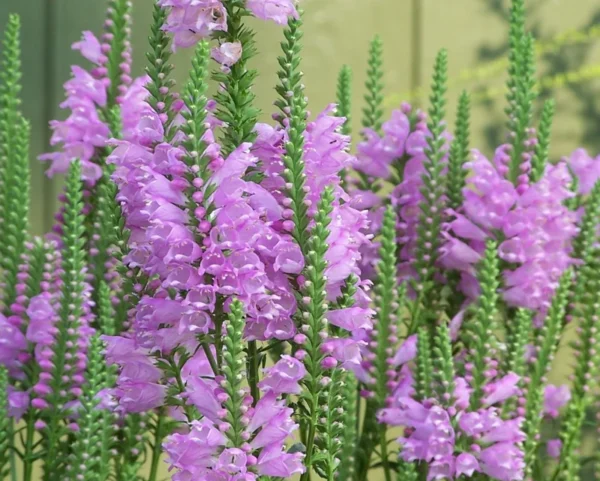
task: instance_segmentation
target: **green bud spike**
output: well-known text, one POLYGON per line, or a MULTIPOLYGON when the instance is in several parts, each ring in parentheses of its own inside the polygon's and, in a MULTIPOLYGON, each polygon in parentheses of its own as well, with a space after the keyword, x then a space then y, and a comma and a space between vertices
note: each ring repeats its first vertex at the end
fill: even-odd
MULTIPOLYGON (((113 441, 114 432, 113 428, 114 424, 113 415, 110 411, 96 408, 99 402, 97 395, 101 390, 111 386, 115 379, 114 367, 107 368, 103 355, 104 345, 98 334, 91 339, 88 351, 88 367, 86 375, 86 383, 83 387, 83 393, 80 398, 81 406, 78 419, 78 430, 73 436, 71 453, 66 471, 69 478, 85 481, 106 481, 110 475, 110 447, 113 441)), ((104 289, 103 296, 107 295, 109 289, 104 289)), ((103 300, 110 302, 110 298, 103 300)))
POLYGON ((201 168, 198 175, 206 182, 210 176, 207 167, 208 159, 202 155, 207 147, 202 139, 206 132, 207 106, 207 92, 208 64, 210 52, 210 48, 207 42, 201 41, 196 48, 189 79, 185 87, 183 99, 188 110, 182 114, 186 122, 181 127, 187 138, 183 145, 189 154, 185 161, 190 165, 197 165, 201 168))
POLYGON ((469 326, 471 330, 470 349, 472 354, 469 360, 473 366, 472 373, 473 380, 471 384, 473 391, 470 397, 471 409, 478 409, 484 394, 483 389, 486 381, 485 372, 488 367, 485 359, 491 355, 491 347, 496 343, 495 336, 499 282, 499 261, 497 255, 497 243, 488 240, 484 257, 479 268, 478 277, 481 288, 481 293, 477 302, 477 309, 474 322, 469 326))
MULTIPOLYGON (((150 95, 147 100, 148 104, 158 113, 162 112, 167 113, 170 117, 174 115, 171 105, 174 99, 170 91, 175 82, 169 77, 174 67, 170 62, 171 53, 169 36, 163 29, 164 24, 167 16, 167 10, 155 3, 153 13, 153 18, 149 40, 150 48, 146 55, 149 63, 146 69, 146 73, 150 77, 150 81, 145 86, 150 95)), ((173 128, 167 135, 167 140, 170 140, 177 130, 173 128)), ((169 125, 171 118, 164 124, 169 125)))
POLYGON ((139 473, 145 463, 147 448, 149 443, 148 436, 150 420, 150 416, 144 412, 140 414, 130 414, 125 417, 125 425, 118 434, 118 450, 119 456, 115 461, 115 475, 116 481, 126 481, 139 479, 139 473))
POLYGON ((370 43, 368 62, 367 79, 365 84, 367 92, 364 98, 366 106, 363 110, 362 126, 366 128, 370 128, 379 133, 381 129, 383 116, 383 75, 383 43, 380 37, 376 36, 370 43))
POLYGON ((337 91, 337 115, 346 119, 342 128, 342 133, 345 135, 351 135, 352 109, 352 71, 350 67, 345 64, 341 69, 338 76, 337 91))
POLYGON ((433 350, 435 371, 433 378, 437 381, 436 385, 438 389, 438 398, 443 405, 448 406, 452 405, 455 388, 455 370, 452 349, 452 343, 449 328, 446 324, 440 324, 436 329, 433 350))
POLYGON ((398 481, 417 481, 419 478, 419 474, 417 470, 417 464, 413 462, 408 462, 401 460, 399 462, 398 481))
POLYGON ((511 157, 508 175, 509 180, 516 184, 521 173, 520 167, 523 163, 523 154, 526 150, 525 143, 528 137, 528 129, 531 125, 533 110, 533 102, 536 98, 535 87, 535 52, 534 41, 532 35, 526 35, 518 46, 514 98, 513 105, 507 110, 509 117, 507 125, 508 129, 511 134, 511 141, 512 149, 510 153, 511 157))
POLYGON ((290 185, 287 193, 292 203, 290 207, 293 212, 294 229, 292 234, 302 251, 306 255, 309 234, 308 229, 309 221, 308 208, 305 202, 306 196, 304 189, 305 184, 303 155, 304 151, 304 134, 306 127, 306 101, 302 88, 298 88, 294 93, 292 114, 290 119, 289 140, 286 145, 286 153, 283 160, 286 168, 284 172, 285 181, 290 185))
MULTIPOLYGON (((308 473, 312 464, 316 428, 321 412, 319 393, 322 389, 323 369, 321 365, 324 355, 321 349, 322 340, 321 333, 326 331, 325 317, 328 309, 325 272, 327 264, 324 258, 328 248, 327 239, 329 235, 328 227, 331 221, 330 217, 333 206, 333 191, 331 187, 327 187, 323 192, 314 219, 314 223, 308 243, 305 258, 306 267, 305 269, 306 283, 302 294, 309 299, 308 304, 302 307, 303 331, 307 337, 304 347, 307 354, 304 359, 307 373, 303 381, 305 388, 300 397, 305 402, 307 415, 301 420, 305 430, 308 434, 305 441, 307 445, 305 463, 308 473)), ((302 476, 302 481, 306 481, 308 476, 305 472, 302 476)))
POLYGON ((116 100, 119 94, 119 87, 122 83, 121 76, 123 72, 120 65, 125 62, 123 55, 130 49, 131 21, 132 4, 131 0, 109 0, 107 32, 113 36, 110 42, 110 50, 108 54, 108 61, 106 66, 110 83, 108 90, 108 107, 116 105, 116 100))
POLYGON ((283 119, 291 117, 295 95, 298 90, 302 90, 301 82, 302 78, 302 72, 300 71, 301 53, 302 48, 301 44, 301 40, 303 36, 301 19, 289 18, 288 26, 284 31, 285 41, 281 43, 282 55, 278 57, 278 61, 280 68, 278 72, 279 83, 275 87, 276 92, 279 94, 279 98, 275 101, 275 106, 279 108, 281 114, 279 118, 281 125, 283 125, 283 119))
POLYGON ((331 374, 331 380, 323 389, 320 395, 321 405, 321 415, 317 427, 317 439, 314 444, 316 453, 313 457, 313 469, 324 479, 328 481, 334 481, 340 464, 340 454, 342 447, 341 439, 346 427, 342 422, 344 414, 344 399, 342 394, 345 387, 344 378, 346 377, 341 369, 335 368, 331 374))
POLYGON ((12 424, 8 414, 8 387, 9 385, 8 372, 5 366, 0 365, 0 480, 8 479, 10 470, 10 449, 12 442, 12 424))
POLYGON ((358 382, 352 373, 348 372, 345 377, 345 382, 342 395, 343 399, 343 413, 341 421, 344 428, 342 436, 342 447, 340 455, 340 464, 338 468, 338 481, 351 481, 355 470, 357 431, 358 409, 357 396, 358 382))
MULTIPOLYGON (((15 163, 14 148, 14 143, 17 138, 17 133, 21 115, 20 110, 21 77, 20 42, 20 18, 16 15, 10 15, 4 32, 2 58, 2 67, 0 71, 0 219, 7 223, 6 216, 11 211, 5 203, 11 199, 8 190, 13 179, 9 177, 8 169, 15 163)), ((0 252, 2 258, 6 258, 8 248, 3 241, 0 252)))
POLYGON ((213 79, 224 88, 218 90, 214 97, 218 105, 216 116, 227 125, 224 129, 221 144, 225 155, 229 154, 244 142, 252 142, 255 137, 254 128, 261 111, 254 106, 255 98, 253 84, 257 77, 257 70, 249 68, 249 60, 256 55, 254 32, 242 22, 247 13, 243 1, 237 0, 223 2, 227 12, 227 32, 219 32, 215 37, 224 42, 239 42, 243 50, 240 58, 230 69, 228 73, 218 71, 213 74, 213 79))
POLYGON ((600 341, 597 325, 597 314, 600 307, 600 264, 597 259, 600 252, 596 249, 593 261, 581 267, 577 283, 585 279, 585 293, 581 299, 581 303, 575 311, 575 318, 579 319, 580 332, 578 340, 578 356, 575 369, 574 379, 571 389, 571 399, 568 405, 560 435, 563 445, 557 470, 559 480, 579 480, 578 475, 581 464, 579 448, 582 441, 582 431, 587 410, 591 405, 593 400, 592 391, 596 388, 600 362, 600 356, 597 351, 597 347, 600 341))
POLYGON ((228 320, 225 324, 226 335, 223 340, 223 373, 225 380, 223 388, 229 397, 224 406, 227 411, 226 421, 232 427, 224 433, 234 446, 239 447, 244 443, 242 435, 245 427, 242 421, 242 404, 244 396, 241 392, 244 378, 242 374, 246 363, 246 355, 244 349, 243 334, 245 323, 245 317, 242 303, 236 299, 231 304, 228 320))
POLYGON ((66 413, 65 404, 72 400, 68 394, 69 387, 63 379, 71 372, 67 362, 68 357, 76 355, 77 332, 83 312, 84 271, 86 255, 84 233, 83 200, 80 163, 75 161, 71 163, 66 181, 66 197, 64 213, 62 261, 63 274, 62 279, 63 283, 59 311, 59 318, 56 325, 57 331, 54 344, 52 361, 54 365, 49 384, 52 390, 47 399, 49 406, 46 417, 47 428, 44 432, 45 455, 44 460, 44 481, 54 480, 57 473, 62 472, 66 460, 62 454, 63 448, 62 443, 66 428, 63 423, 66 413))
POLYGON ((389 346, 390 327, 392 323, 392 318, 396 314, 395 309, 398 303, 397 295, 398 291, 396 260, 396 252, 397 248, 396 239, 396 216, 393 208, 389 205, 384 214, 383 224, 381 234, 381 245, 379 251, 380 260, 377 264, 377 278, 374 289, 374 301, 377 313, 374 328, 377 332, 374 364, 375 368, 375 401, 380 409, 385 406, 385 400, 388 395, 389 390, 386 384, 388 379, 386 374, 389 368, 387 363, 389 356, 385 351, 389 346))
POLYGON ((462 92, 458 104, 455 133, 455 137, 451 143, 448 162, 447 187, 448 207, 455 210, 462 206, 463 202, 463 195, 462 190, 465 186, 465 182, 468 171, 464 167, 465 162, 467 162, 469 153, 470 121, 470 98, 467 92, 462 92))
POLYGON ((6 173, 7 186, 4 207, 3 239, 1 251, 3 256, 0 260, 0 266, 2 266, 5 288, 3 301, 7 309, 13 303, 17 295, 15 288, 17 281, 18 267, 22 262, 22 256, 25 251, 25 243, 29 234, 29 207, 30 185, 29 151, 30 129, 29 123, 19 116, 16 118, 17 125, 12 127, 12 132, 15 136, 11 141, 11 152, 9 158, 9 163, 6 173))
MULTIPOLYGON (((527 376, 526 353, 527 342, 529 342, 533 325, 533 313, 525 309, 518 309, 514 320, 507 320, 506 331, 507 329, 505 372, 512 372, 516 374, 520 377, 520 386, 524 385, 523 379, 527 376)), ((516 398, 511 398, 504 402, 502 409, 502 414, 507 415, 516 409, 516 398)))
POLYGON ((539 442, 539 435, 542 418, 542 412, 544 396, 544 379, 551 367, 554 356, 558 348, 561 332, 565 317, 569 291, 572 281, 572 273, 569 269, 562 277, 553 298, 549 311, 537 336, 538 342, 536 360, 530 369, 525 408, 525 419, 523 425, 523 430, 526 435, 524 446, 524 458, 526 475, 531 475, 535 464, 539 442))
POLYGON ((446 50, 441 50, 436 57, 432 85, 431 106, 429 112, 429 121, 428 125, 431 135, 427 140, 428 144, 426 151, 427 158, 424 164, 425 172, 422 177, 423 181, 422 193, 425 200, 420 205, 421 212, 417 232, 417 239, 415 268, 418 276, 418 282, 416 289, 418 294, 417 307, 426 299, 430 302, 433 284, 434 265, 438 258, 441 235, 442 214, 445 208, 444 196, 445 190, 445 180, 442 174, 445 140, 443 136, 445 108, 446 104, 445 95, 447 88, 447 54, 446 50))
POLYGON ((530 177, 532 182, 538 181, 542 176, 549 159, 549 150, 552 124, 555 108, 555 104, 553 100, 548 100, 544 103, 537 137, 538 143, 536 144, 534 154, 531 163, 532 164, 530 177))
POLYGON ((355 301, 354 297, 357 291, 357 286, 359 279, 356 275, 352 274, 345 280, 344 284, 341 288, 341 294, 336 300, 338 309, 342 309, 354 306, 355 301))
POLYGON ((506 110, 509 119, 515 114, 516 108, 516 103, 517 85, 520 73, 521 62, 520 51, 525 34, 525 0, 512 0, 509 16, 509 41, 508 64, 507 92, 506 96, 508 103, 506 110))
POLYGON ((285 167, 284 177, 289 187, 286 194, 292 202, 290 207, 293 212, 294 229, 292 234, 303 253, 306 254, 308 238, 308 227, 309 223, 308 208, 305 203, 306 195, 304 188, 305 183, 303 153, 304 155, 304 135, 306 127, 307 111, 307 100, 305 96, 299 69, 301 58, 301 45, 299 41, 302 37, 301 23, 291 20, 285 36, 290 39, 288 43, 282 43, 284 56, 280 58, 280 63, 285 63, 285 70, 279 71, 280 84, 276 89, 281 95, 278 105, 289 119, 289 140, 286 145, 286 153, 283 159, 285 167), (294 32, 292 36, 292 27, 294 32))
POLYGON ((426 399, 431 397, 432 393, 433 371, 433 365, 431 344, 429 332, 424 326, 418 330, 417 345, 416 367, 415 376, 415 383, 416 397, 419 399, 426 399))

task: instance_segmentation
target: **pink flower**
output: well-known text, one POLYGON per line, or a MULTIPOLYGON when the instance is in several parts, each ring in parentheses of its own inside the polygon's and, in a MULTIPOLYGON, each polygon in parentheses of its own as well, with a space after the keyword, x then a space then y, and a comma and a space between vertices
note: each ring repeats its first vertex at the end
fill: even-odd
POLYGON ((91 62, 97 65, 103 64, 106 60, 106 56, 102 52, 101 45, 99 41, 93 33, 89 31, 84 31, 82 39, 72 45, 72 49, 80 51, 83 57, 84 57, 91 62))
POLYGON ((280 25, 286 25, 289 17, 297 19, 300 18, 294 4, 294 0, 248 0, 246 3, 246 8, 255 16, 263 20, 270 20, 280 25))
POLYGON ((560 455, 562 448, 562 441, 559 439, 552 439, 547 442, 547 444, 546 448, 548 455, 552 458, 556 458, 560 457, 560 455))
POLYGON ((571 397, 571 393, 569 387, 566 385, 557 386, 549 384, 544 388, 544 413, 552 418, 558 417, 560 409, 567 404, 571 397))
POLYGON ((242 52, 242 46, 240 42, 225 42, 218 47, 212 48, 212 55, 213 59, 222 65, 226 69, 230 67, 236 63, 240 59, 242 52))
POLYGON ((265 369, 266 375, 259 384, 259 387, 266 392, 271 391, 277 394, 299 394, 301 390, 299 382, 306 374, 306 370, 303 364, 296 359, 288 355, 283 355, 281 358, 273 367, 265 369))
POLYGON ((397 352, 393 358, 392 363, 393 366, 400 366, 412 360, 416 357, 417 351, 417 335, 412 335, 405 340, 401 345, 397 352))
POLYGON ((517 374, 511 372, 496 381, 485 386, 485 391, 487 395, 482 402, 487 405, 492 405, 505 400, 516 395, 520 392, 518 385, 520 378, 517 374))

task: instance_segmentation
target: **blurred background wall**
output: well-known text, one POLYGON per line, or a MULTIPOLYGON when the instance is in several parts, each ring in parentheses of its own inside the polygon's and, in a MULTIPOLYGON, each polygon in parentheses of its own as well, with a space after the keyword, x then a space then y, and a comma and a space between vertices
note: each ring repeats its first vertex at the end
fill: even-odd
MULTIPOLYGON (((473 93, 473 145, 490 154, 502 138, 504 63, 506 46, 508 0, 302 0, 305 13, 304 69, 311 110, 315 113, 334 100, 337 71, 344 63, 349 64, 354 72, 354 128, 358 130, 368 43, 376 32, 382 36, 385 47, 386 108, 390 110, 406 99, 426 106, 426 97, 413 95, 419 86, 428 84, 433 59, 438 49, 448 48, 450 60, 449 121, 453 122, 455 101, 462 88, 473 93)), ((34 159, 38 154, 48 149, 48 120, 63 116, 59 106, 64 97, 62 84, 68 79, 70 64, 84 62, 69 46, 79 39, 81 30, 100 31, 106 3, 102 0, 0 0, 0 23, 4 24, 9 12, 20 13, 23 23, 24 111, 33 124, 32 163, 34 182, 33 223, 36 233, 47 230, 51 224, 60 180, 47 181, 43 173, 45 166, 34 159)), ((557 158, 582 145, 594 153, 600 152, 600 7, 597 0, 529 0, 529 26, 536 34, 539 48, 538 74, 542 82, 544 96, 551 95, 556 98, 558 114, 554 129, 552 155, 557 158)), ((253 62, 261 73, 256 85, 260 106, 268 117, 275 95, 273 89, 281 30, 277 25, 256 24, 261 55, 253 62)), ((135 74, 142 73, 152 0, 134 0, 134 26, 135 74)), ((176 78, 181 81, 189 64, 190 51, 176 54, 176 78)))

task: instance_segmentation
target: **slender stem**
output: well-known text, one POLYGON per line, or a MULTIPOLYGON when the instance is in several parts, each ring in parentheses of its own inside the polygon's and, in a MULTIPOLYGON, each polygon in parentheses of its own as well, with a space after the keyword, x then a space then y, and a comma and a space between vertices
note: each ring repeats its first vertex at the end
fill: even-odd
POLYGON ((207 342, 203 342, 202 345, 204 351, 206 355, 212 370, 215 376, 217 376, 219 372, 217 363, 210 349, 210 347, 207 342))
POLYGON ((310 421, 308 436, 306 440, 306 451, 305 464, 307 467, 306 471, 301 475, 300 481, 310 481, 310 471, 311 461, 314 445, 314 441, 316 434, 316 427, 318 420, 318 394, 312 396, 311 405, 311 423, 310 421))
POLYGON ((10 465, 11 481, 17 481, 16 462, 16 455, 14 443, 15 443, 14 430, 14 422, 11 417, 9 425, 10 430, 9 441, 12 445, 9 449, 10 449, 10 465))
POLYGON ((250 387, 253 400, 253 406, 257 406, 256 405, 260 398, 260 392, 258 388, 258 383, 259 359, 256 341, 249 341, 248 346, 248 354, 249 373, 248 380, 250 387))
POLYGON ((162 452, 162 442, 164 423, 163 419, 164 419, 162 412, 159 412, 157 416, 156 428, 155 430, 153 448, 151 464, 149 476, 148 481, 156 481, 157 476, 158 472, 158 467, 160 459, 162 452))
POLYGON ((26 433, 26 438, 23 465, 23 481, 31 481, 33 473, 33 460, 32 460, 34 449, 34 439, 35 429, 34 425, 35 419, 35 413, 33 409, 29 409, 26 424, 27 424, 26 433))
POLYGON ((383 424, 379 426, 380 434, 381 454, 381 458, 383 466, 385 478, 385 481, 391 481, 391 474, 388 457, 387 447, 386 430, 386 426, 383 424))

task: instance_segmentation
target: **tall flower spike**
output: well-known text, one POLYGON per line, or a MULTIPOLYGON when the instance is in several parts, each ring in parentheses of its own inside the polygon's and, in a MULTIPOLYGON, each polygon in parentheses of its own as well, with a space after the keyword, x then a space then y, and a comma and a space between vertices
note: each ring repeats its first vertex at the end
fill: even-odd
POLYGON ((453 400, 452 398, 455 388, 455 370, 452 349, 452 343, 449 328, 446 324, 440 324, 436 329, 433 349, 434 361, 434 377, 437 381, 436 386, 437 386, 440 400, 443 405, 448 406, 452 405, 453 400))
POLYGON ((468 170, 464 168, 464 164, 468 161, 469 151, 470 123, 470 98, 468 93, 463 91, 459 99, 456 122, 455 135, 450 147, 448 163, 447 185, 448 207, 456 211, 463 203, 463 190, 468 170))
POLYGON ((146 413, 136 413, 125 416, 124 426, 118 434, 118 467, 115 469, 117 477, 117 481, 126 481, 138 478, 140 469, 144 466, 146 458, 146 453, 149 442, 148 438, 149 428, 149 415, 146 413))
POLYGON ((445 180, 442 174, 445 140, 443 136, 445 108, 446 104, 445 95, 447 88, 447 54, 446 50, 441 50, 436 57, 433 76, 431 102, 428 127, 431 134, 427 139, 428 146, 425 152, 427 157, 424 163, 425 172, 422 177, 423 183, 422 192, 424 199, 420 206, 421 211, 417 231, 417 240, 415 266, 418 280, 417 289, 419 303, 427 299, 432 287, 435 262, 439 256, 439 248, 441 240, 441 225, 445 202, 444 194, 445 186, 445 180))
POLYGON ((17 281, 18 267, 21 262, 21 257, 25 251, 25 242, 28 236, 29 224, 30 177, 29 158, 30 124, 21 116, 16 119, 17 125, 13 133, 15 137, 11 142, 11 149, 10 162, 6 171, 7 193, 4 204, 4 213, 3 246, 6 251, 0 261, 4 275, 3 281, 5 285, 4 295, 2 300, 7 308, 14 302, 17 296, 15 289, 17 281))
POLYGON ((216 116, 226 124, 221 141, 225 157, 244 142, 251 142, 255 137, 254 128, 260 111, 254 106, 255 95, 253 89, 253 85, 257 75, 257 71, 249 67, 249 61, 256 53, 254 32, 242 22, 247 13, 243 1, 237 0, 225 1, 225 7, 227 11, 227 32, 215 32, 215 36, 223 42, 240 44, 242 51, 240 58, 229 68, 229 72, 218 71, 214 73, 213 79, 221 86, 215 96, 218 105, 216 116))
POLYGON ((573 286, 572 298, 570 300, 570 306, 575 306, 579 305, 586 291, 586 275, 589 275, 589 269, 585 268, 592 260, 596 243, 597 233, 598 219, 600 219, 600 180, 594 186, 591 192, 586 205, 584 215, 580 224, 580 231, 575 239, 573 243, 573 258, 582 260, 580 266, 575 266, 576 280, 573 286))
POLYGON ((597 324, 597 314, 600 307, 600 278, 599 274, 600 264, 597 260, 599 252, 596 248, 593 260, 582 267, 577 282, 581 283, 585 279, 586 290, 581 300, 581 304, 576 312, 576 316, 580 321, 580 326, 578 342, 578 356, 575 371, 573 384, 571 388, 571 399, 568 405, 560 435, 562 447, 557 473, 560 480, 576 480, 581 465, 579 448, 582 440, 582 431, 587 410, 591 406, 593 399, 592 393, 597 384, 597 379, 600 363, 600 356, 596 349, 600 341, 600 336, 597 324))
POLYGON ((201 41, 196 48, 189 80, 185 87, 183 99, 188 111, 181 113, 186 121, 182 128, 187 137, 183 144, 188 154, 186 161, 189 165, 196 165, 200 168, 198 175, 206 182, 209 177, 208 163, 209 159, 203 155, 206 145, 203 139, 207 129, 206 125, 207 115, 207 85, 209 50, 208 42, 201 41))
POLYGON ((555 108, 555 103, 551 98, 550 100, 545 101, 542 112, 537 137, 537 142, 532 159, 531 173, 530 177, 532 182, 536 182, 542 177, 549 159, 549 150, 552 124, 555 108))
POLYGON ((564 321, 568 299, 568 295, 572 280, 572 271, 567 271, 562 277, 558 288, 555 293, 548 313, 537 337, 538 341, 536 348, 537 354, 530 371, 527 389, 523 430, 526 436, 524 444, 524 456, 526 477, 532 474, 537 455, 544 397, 543 380, 551 367, 552 361, 557 350, 564 321))
MULTIPOLYGON (((381 232, 381 244, 379 252, 380 259, 376 266, 377 276, 374 289, 375 295, 376 320, 371 335, 370 349, 374 356, 373 364, 374 388, 374 397, 367 400, 367 416, 373 416, 378 410, 383 408, 389 392, 388 381, 389 337, 393 335, 392 331, 395 327, 395 311, 398 304, 398 291, 396 263, 397 259, 396 228, 397 218, 392 206, 388 206, 384 214, 383 224, 381 232)), ((390 481, 391 475, 387 451, 386 424, 373 425, 374 429, 378 433, 383 467, 386 481, 390 481)), ((361 445, 368 459, 374 448, 373 442, 369 441, 370 446, 364 445, 367 440, 364 436, 361 445)))
POLYGON ((350 67, 345 64, 341 69, 338 76, 337 91, 337 112, 338 116, 346 118, 342 128, 342 133, 345 135, 351 135, 352 127, 351 129, 352 115, 351 116, 352 108, 352 71, 350 67))
POLYGON ((508 179, 516 185, 523 185, 523 176, 528 176, 528 167, 523 156, 526 152, 525 142, 528 138, 528 130, 531 125, 533 110, 533 102, 535 98, 535 51, 534 41, 532 35, 526 35, 517 46, 516 59, 516 71, 514 99, 513 107, 507 110, 509 115, 508 126, 511 137, 511 148, 508 179))
POLYGON ((302 73, 300 70, 301 52, 301 40, 303 36, 301 18, 298 19, 290 18, 288 22, 288 26, 284 31, 285 41, 281 45, 283 55, 278 57, 278 61, 280 68, 278 72, 279 82, 275 89, 279 96, 274 104, 281 110, 281 117, 277 116, 283 126, 283 120, 291 116, 294 99, 294 93, 301 87, 302 73))
POLYGON ((331 375, 331 382, 326 385, 321 393, 321 398, 323 402, 322 415, 318 422, 318 438, 315 442, 315 446, 318 451, 318 455, 314 457, 313 467, 320 476, 328 481, 334 481, 337 477, 337 473, 340 462, 340 454, 342 446, 341 437, 343 434, 345 427, 342 422, 344 411, 344 403, 343 395, 345 384, 344 380, 346 376, 342 370, 335 368, 331 375))
MULTIPOLYGON (((526 362, 526 350, 530 337, 533 325, 533 313, 522 308, 517 310, 514 320, 508 319, 506 325, 507 334, 506 351, 505 372, 512 372, 516 374, 520 377, 522 382, 526 374, 527 367, 526 362)), ((516 406, 516 399, 512 398, 505 401, 502 408, 503 413, 507 414, 514 410, 516 406)), ((532 386, 530 382, 528 386, 532 386)))
POLYGON ((387 376, 389 355, 385 352, 389 344, 389 337, 392 333, 390 327, 394 325, 395 313, 395 307, 398 303, 398 290, 396 266, 396 253, 397 249, 396 238, 396 216, 392 206, 388 206, 384 214, 383 225, 381 233, 381 244, 379 252, 380 259, 376 266, 377 274, 374 290, 375 295, 374 300, 376 311, 376 320, 372 334, 372 339, 374 347, 373 351, 375 355, 374 363, 375 389, 375 401, 379 410, 385 406, 385 400, 388 395, 387 376))
POLYGON ((60 471, 65 460, 61 453, 61 439, 65 432, 63 421, 68 409, 65 405, 72 400, 69 390, 71 377, 74 373, 80 361, 77 356, 78 332, 83 314, 83 298, 85 271, 84 228, 82 215, 83 199, 80 162, 72 162, 66 182, 66 198, 64 214, 62 264, 64 273, 62 277, 62 288, 59 311, 59 318, 56 326, 57 332, 54 340, 50 385, 51 391, 46 400, 48 404, 46 423, 47 427, 44 431, 45 456, 44 461, 44 481, 50 480, 60 471))
MULTIPOLYGON (((331 188, 327 187, 323 192, 314 219, 314 225, 307 245, 305 274, 306 278, 303 291, 303 295, 307 300, 306 306, 302 306, 302 331, 306 337, 306 341, 304 345, 305 355, 303 360, 306 367, 307 373, 303 381, 305 388, 302 392, 301 397, 306 404, 307 416, 303 421, 305 432, 307 431, 305 464, 309 473, 312 461, 316 428, 321 412, 319 397, 323 381, 323 371, 322 362, 324 358, 321 348, 324 333, 326 333, 326 324, 325 317, 328 309, 325 272, 327 264, 324 258, 328 248, 327 241, 329 234, 330 215, 332 211, 333 193, 331 188)), ((302 480, 306 480, 308 475, 304 474, 302 480)))
MULTIPOLYGON (((19 39, 20 31, 20 18, 16 15, 10 15, 4 33, 2 59, 2 69, 0 75, 0 219, 5 220, 5 200, 8 195, 6 190, 10 185, 7 176, 7 170, 12 161, 13 142, 16 138, 15 131, 19 114, 21 84, 21 68, 19 39)), ((7 249, 3 245, 1 249, 7 249)), ((1 254, 5 255, 3 250, 1 254)))
POLYGON ((244 350, 243 335, 245 323, 243 304, 236 299, 230 304, 230 311, 225 328, 226 333, 223 342, 224 351, 223 356, 223 369, 224 381, 222 386, 229 398, 223 403, 227 413, 224 420, 232 427, 225 432, 225 434, 234 447, 241 447, 244 441, 242 435, 245 428, 242 418, 242 407, 244 403, 243 374, 246 358, 244 350))
POLYGON ((0 246, 0 266, 3 272, 3 282, 5 289, 3 296, 4 305, 7 309, 14 301, 16 296, 14 289, 18 267, 25 249, 24 242, 29 228, 29 185, 30 179, 28 150, 29 144, 29 126, 20 113, 21 74, 20 45, 20 18, 16 15, 10 15, 5 31, 3 43, 2 66, 0 73, 0 221, 3 225, 3 241, 0 246))
POLYGON ((0 479, 8 479, 10 468, 10 451, 12 432, 10 419, 8 409, 8 387, 9 385, 8 372, 5 366, 0 365, 0 479))
POLYGON ((293 90, 292 110, 289 122, 289 140, 285 146, 286 152, 283 158, 285 169, 283 173, 286 181, 287 194, 291 203, 290 208, 293 212, 294 228, 292 234, 303 253, 306 254, 308 238, 308 228, 309 224, 308 207, 306 200, 304 164, 303 158, 304 150, 304 138, 306 127, 307 109, 307 101, 304 95, 304 86, 298 83, 293 90))
POLYGON ((356 378, 352 373, 348 372, 345 377, 345 382, 343 392, 343 414, 341 422, 344 428, 342 438, 342 447, 340 455, 340 464, 338 468, 338 481, 351 481, 354 477, 354 472, 356 457, 356 450, 358 413, 357 392, 358 384, 356 378))
POLYGON ((426 327, 421 327, 418 332, 417 341, 417 348, 415 376, 415 385, 416 397, 420 400, 431 398, 432 393, 433 369, 432 351, 429 332, 426 327))
POLYGON ((517 84, 520 72, 520 48, 525 35, 525 0, 512 0, 509 15, 509 39, 507 92, 506 97, 508 104, 506 111, 510 121, 516 114, 516 106, 517 84))
POLYGON ((574 291, 570 304, 573 308, 573 317, 579 321, 578 354, 573 384, 571 390, 572 396, 569 403, 560 435, 563 446, 557 471, 559 479, 574 480, 580 465, 578 449, 581 441, 581 431, 586 411, 592 400, 591 391, 595 385, 600 361, 597 346, 600 341, 600 335, 597 325, 597 313, 600 308, 600 300, 599 296, 600 286, 598 255, 598 242, 597 227, 600 216, 600 182, 596 182, 593 188, 585 210, 580 233, 576 240, 575 251, 582 263, 577 270, 574 291))
POLYGON ((363 109, 362 127, 370 128, 379 133, 382 127, 383 109, 383 43, 380 37, 376 36, 370 43, 368 62, 367 79, 365 84, 367 92, 364 98, 366 105, 363 109))
MULTIPOLYGON (((67 473, 70 478, 82 481, 106 481, 110 475, 111 456, 110 450, 114 434, 112 427, 114 422, 113 416, 109 406, 99 406, 103 395, 103 391, 111 386, 115 379, 114 366, 107 367, 103 354, 104 344, 97 334, 91 340, 88 355, 88 368, 83 393, 80 399, 81 405, 78 412, 78 429, 74 435, 67 473)), ((110 293, 106 287, 101 295, 101 301, 104 305, 102 310, 110 306, 110 293)), ((101 316, 106 317, 106 313, 102 312, 101 316)), ((104 323, 109 321, 105 318, 104 323)))
MULTIPOLYGON (((171 107, 174 99, 170 91, 174 82, 170 77, 173 67, 170 62, 171 52, 169 47, 170 43, 169 36, 163 29, 168 12, 157 4, 155 4, 153 12, 153 20, 149 39, 150 49, 146 54, 149 64, 145 71, 151 80, 145 86, 150 95, 147 101, 154 111, 163 115, 162 120, 163 124, 169 125, 169 119, 164 118, 173 116, 173 110, 171 107)), ((174 135, 175 131, 169 134, 174 135)))
POLYGON ((117 103, 117 98, 126 91, 123 87, 127 85, 131 82, 130 72, 131 54, 130 36, 131 32, 131 18, 132 4, 131 0, 110 0, 107 20, 105 24, 106 30, 105 38, 110 43, 110 50, 108 53, 108 60, 106 65, 108 78, 110 81, 110 85, 108 89, 108 104, 109 108, 117 103))
POLYGON ((470 325, 471 329, 470 349, 471 355, 468 360, 472 367, 470 374, 473 391, 470 398, 471 408, 476 410, 479 406, 484 395, 484 387, 486 383, 486 372, 489 367, 488 359, 493 356, 492 346, 495 342, 495 318, 497 314, 497 309, 499 282, 499 261, 497 255, 497 243, 491 240, 487 243, 484 257, 479 269, 478 279, 481 286, 481 293, 478 299, 478 304, 474 322, 470 325))

